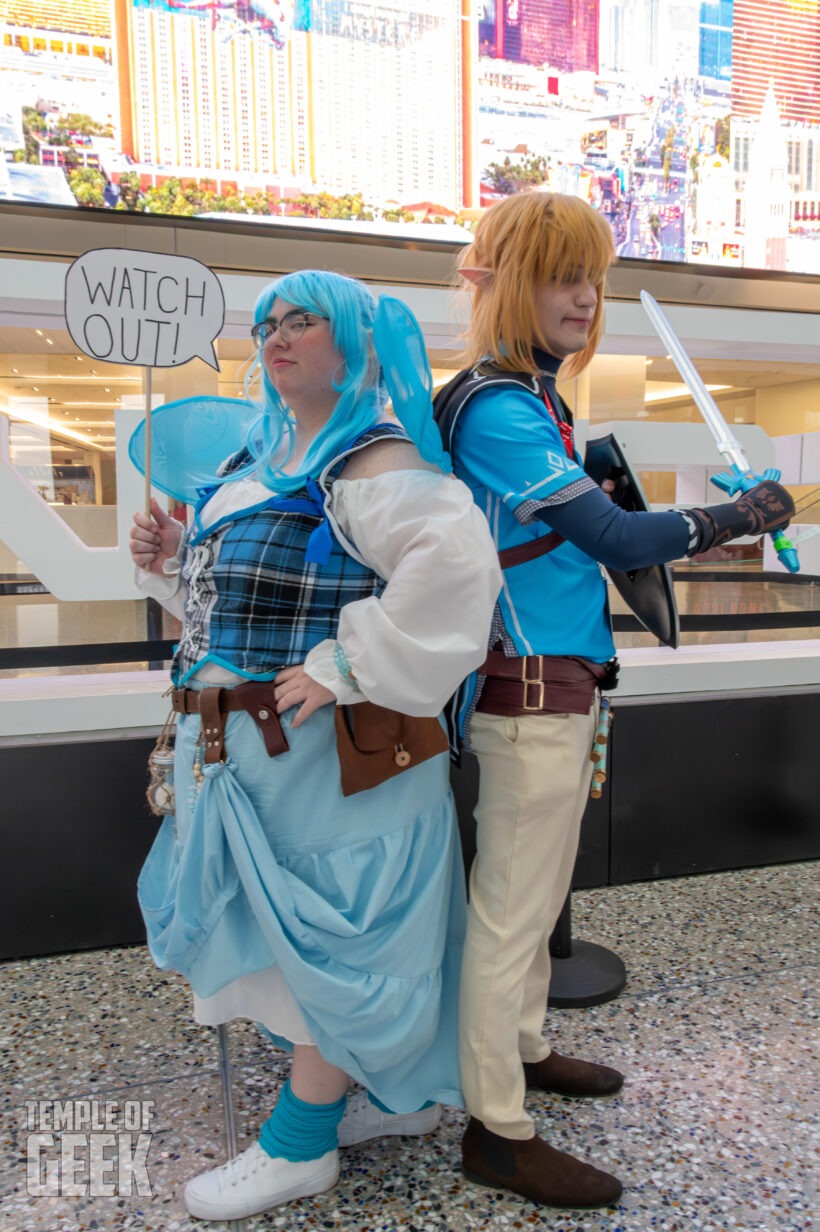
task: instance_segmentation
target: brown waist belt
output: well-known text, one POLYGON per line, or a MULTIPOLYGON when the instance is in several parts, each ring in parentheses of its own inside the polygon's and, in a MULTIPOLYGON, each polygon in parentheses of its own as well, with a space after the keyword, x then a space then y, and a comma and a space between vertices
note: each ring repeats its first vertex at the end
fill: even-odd
MULTIPOLYGON (((401 772, 447 750, 447 737, 437 718, 409 717, 364 701, 352 707, 336 707, 335 721, 342 793, 346 796, 374 787, 401 772)), ((204 762, 211 764, 225 760, 224 732, 227 713, 244 709, 260 728, 269 756, 274 757, 290 749, 276 710, 273 681, 267 682, 247 682, 232 688, 207 688, 200 691, 184 688, 171 689, 172 709, 180 714, 200 713, 204 746, 204 762)))
POLYGON ((204 762, 210 764, 225 760, 224 732, 227 713, 244 709, 254 720, 260 729, 269 756, 274 757, 288 750, 289 746, 283 731, 276 708, 273 681, 257 682, 250 681, 229 689, 216 687, 199 690, 184 688, 171 689, 172 710, 180 714, 200 713, 204 742, 204 762))
POLYGON ((598 684, 605 674, 604 666, 577 657, 538 655, 508 659, 501 651, 490 651, 479 672, 486 677, 477 707, 478 712, 507 716, 516 716, 534 713, 562 713, 587 714, 592 706, 598 684))

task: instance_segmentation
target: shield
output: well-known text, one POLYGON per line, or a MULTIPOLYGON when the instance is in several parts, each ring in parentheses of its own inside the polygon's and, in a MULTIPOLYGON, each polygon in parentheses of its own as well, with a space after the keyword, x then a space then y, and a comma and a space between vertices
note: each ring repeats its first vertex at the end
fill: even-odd
MULTIPOLYGON (((671 571, 666 563, 630 571, 607 570, 617 590, 644 628, 669 647, 678 648, 680 629, 671 571)), ((591 439, 587 443, 584 466, 586 471, 599 486, 605 479, 612 479, 616 485, 611 497, 618 506, 629 512, 649 512, 649 506, 640 484, 614 435, 610 435, 591 439)))

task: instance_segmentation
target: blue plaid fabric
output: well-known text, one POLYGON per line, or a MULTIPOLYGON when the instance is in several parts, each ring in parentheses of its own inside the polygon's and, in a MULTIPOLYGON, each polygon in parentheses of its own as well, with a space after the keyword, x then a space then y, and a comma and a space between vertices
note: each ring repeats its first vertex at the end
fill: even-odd
MULTIPOLYGON (((304 660, 308 651, 321 641, 336 636, 340 609, 350 602, 381 593, 386 583, 375 573, 348 555, 333 537, 327 563, 306 559, 309 541, 326 520, 321 503, 322 492, 313 484, 290 496, 276 496, 222 520, 189 539, 182 573, 187 589, 183 633, 173 661, 172 678, 182 680, 207 654, 216 655, 244 674, 267 673, 304 660)), ((402 428, 382 423, 349 443, 334 461, 323 484, 328 491, 350 453, 381 437, 407 438, 402 428)), ((248 454, 238 454, 227 467, 229 472, 248 462, 248 454)), ((198 512, 213 492, 204 493, 198 512)))

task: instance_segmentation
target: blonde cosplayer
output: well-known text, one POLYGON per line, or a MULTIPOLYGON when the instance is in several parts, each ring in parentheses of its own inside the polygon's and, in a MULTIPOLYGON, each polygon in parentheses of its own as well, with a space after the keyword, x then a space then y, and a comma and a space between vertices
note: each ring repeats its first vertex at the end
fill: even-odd
POLYGON ((537 374, 540 370, 533 354, 533 346, 549 350, 537 318, 535 299, 537 290, 546 283, 572 281, 580 271, 586 274, 597 291, 597 303, 584 350, 568 357, 560 373, 564 379, 576 376, 591 362, 603 330, 603 306, 606 272, 615 259, 613 236, 609 224, 581 199, 553 193, 530 192, 514 196, 494 206, 479 221, 474 240, 459 259, 459 273, 471 285, 473 297, 472 322, 466 348, 467 363, 471 366, 488 357, 501 370, 537 374))

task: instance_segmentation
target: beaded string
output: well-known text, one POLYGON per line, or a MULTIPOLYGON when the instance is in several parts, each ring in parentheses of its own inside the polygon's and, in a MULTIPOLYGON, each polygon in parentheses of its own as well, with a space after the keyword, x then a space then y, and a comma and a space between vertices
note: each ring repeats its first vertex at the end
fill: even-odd
POLYGON ((357 691, 361 691, 355 678, 349 661, 342 645, 337 640, 334 645, 334 661, 339 674, 346 683, 357 691))
POLYGON ((201 729, 200 734, 194 752, 194 757, 192 765, 192 771, 193 781, 189 790, 189 805, 192 812, 196 806, 196 802, 204 780, 203 763, 204 737, 201 729))

